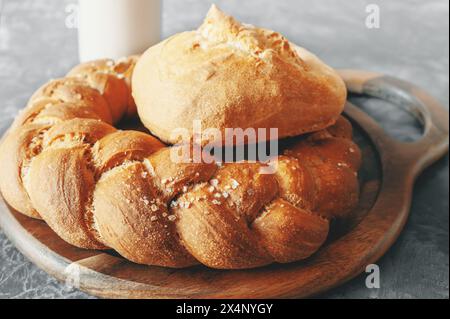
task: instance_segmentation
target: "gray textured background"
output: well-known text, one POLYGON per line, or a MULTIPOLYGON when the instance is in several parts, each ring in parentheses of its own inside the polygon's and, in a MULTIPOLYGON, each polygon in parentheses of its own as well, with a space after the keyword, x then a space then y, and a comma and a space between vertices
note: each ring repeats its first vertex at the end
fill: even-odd
MULTIPOLYGON (((334 67, 367 69, 390 74, 410 81, 425 88, 448 108, 449 100, 449 6, 447 0, 421 1, 356 1, 240 0, 214 1, 226 11, 246 22, 274 29, 283 33, 291 40, 313 51, 334 67), (365 27, 365 8, 368 3, 377 3, 381 9, 381 29, 370 30, 365 27)), ((448 156, 424 173, 417 183, 411 217, 403 234, 395 245, 379 263, 381 270, 381 289, 375 291, 366 289, 363 276, 323 296, 330 298, 449 298, 449 221, 448 217, 449 187, 448 156)), ((61 76, 77 62, 77 49, 76 30, 65 28, 66 8, 74 0, 0 0, 0 134, 9 126, 18 109, 22 108, 33 91, 48 79, 61 76)), ((0 298, 85 298, 89 296, 77 291, 68 291, 59 283, 32 264, 13 247, 0 230, 0 298)), ((188 29, 194 29, 200 22, 212 1, 200 0, 163 0, 163 37, 188 29)), ((389 112, 375 101, 364 104, 394 134, 409 138, 418 134, 416 129, 406 126, 412 121, 400 113, 389 112)))

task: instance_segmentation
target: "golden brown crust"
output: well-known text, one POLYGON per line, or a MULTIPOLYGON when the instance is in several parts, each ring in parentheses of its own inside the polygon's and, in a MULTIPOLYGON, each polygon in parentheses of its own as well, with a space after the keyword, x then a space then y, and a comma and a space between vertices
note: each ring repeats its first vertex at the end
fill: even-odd
POLYGON ((346 88, 338 74, 312 54, 291 44, 278 33, 242 24, 213 7, 201 27, 196 31, 180 33, 149 49, 137 63, 133 77, 133 94, 137 104, 140 117, 146 127, 159 138, 165 142, 178 143, 177 136, 171 136, 172 132, 179 128, 187 128, 192 133, 193 120, 200 120, 204 128, 217 128, 221 130, 228 128, 279 128, 279 138, 297 135, 326 128, 334 123, 342 112, 346 98, 346 88))
POLYGON ((178 268, 190 266, 197 262, 181 245, 176 234, 175 224, 168 219, 169 214, 166 203, 159 200, 155 188, 147 178, 145 166, 141 163, 131 163, 115 169, 101 178, 95 189, 93 205, 97 228, 104 242, 108 243, 109 247, 113 248, 126 258, 137 263, 178 268))
POLYGON ((97 242, 90 233, 85 221, 85 210, 89 203, 90 193, 95 184, 94 173, 90 170, 86 156, 87 149, 82 145, 69 148, 61 148, 49 149, 34 158, 31 165, 25 185, 33 205, 40 215, 59 236, 66 241, 76 246, 92 249, 100 249, 105 247, 97 242))
POLYGON ((252 227, 255 231, 258 237, 275 261, 281 263, 287 263, 307 258, 313 254, 325 241, 329 230, 329 224, 328 220, 318 217, 303 209, 299 208, 280 198, 272 202, 266 209, 260 218, 256 219, 252 227))
POLYGON ((113 122, 118 122, 126 113, 125 117, 131 117, 135 116, 137 110, 134 100, 131 96, 131 78, 134 67, 138 59, 137 55, 128 57, 118 61, 110 60, 101 60, 83 63, 70 71, 67 76, 85 80, 90 86, 98 90, 104 96, 110 107, 113 122))
POLYGON ((190 204, 178 205, 174 210, 178 221, 177 228, 181 239, 186 248, 199 262, 212 268, 225 269, 235 269, 252 268, 272 263, 273 259, 257 239, 252 231, 251 231, 245 218, 236 214, 234 207, 230 206, 228 202, 216 200, 213 193, 208 191, 209 186, 205 184, 189 194, 180 198, 180 202, 190 203, 190 195, 200 200, 195 200, 190 204))
POLYGON ((31 159, 35 154, 40 152, 40 141, 42 134, 49 127, 37 124, 28 124, 19 128, 11 129, 0 146, 0 160, 2 164, 0 167, 0 188, 4 197, 11 206, 25 215, 35 218, 40 218, 39 214, 31 203, 29 196, 23 184, 23 179, 31 159))

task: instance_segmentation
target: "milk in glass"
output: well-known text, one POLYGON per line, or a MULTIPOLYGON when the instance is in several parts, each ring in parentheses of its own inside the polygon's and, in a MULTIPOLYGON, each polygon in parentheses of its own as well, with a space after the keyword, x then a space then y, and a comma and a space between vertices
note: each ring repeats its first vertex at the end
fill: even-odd
POLYGON ((78 22, 79 34, 79 53, 81 62, 103 58, 109 58, 116 59, 130 55, 143 53, 146 49, 160 41, 161 21, 161 0, 79 0, 79 18, 78 22))

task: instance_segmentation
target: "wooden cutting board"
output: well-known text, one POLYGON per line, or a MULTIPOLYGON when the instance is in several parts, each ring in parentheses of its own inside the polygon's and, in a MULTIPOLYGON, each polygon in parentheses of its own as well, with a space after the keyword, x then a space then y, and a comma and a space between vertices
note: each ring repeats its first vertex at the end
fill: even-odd
POLYGON ((394 140, 385 133, 371 117, 349 103, 346 107, 346 114, 353 122, 356 132, 356 141, 363 149, 364 163, 360 172, 361 190, 361 200, 352 219, 335 225, 328 241, 314 256, 305 261, 286 265, 274 265, 258 269, 238 271, 218 271, 201 266, 180 270, 135 265, 112 252, 91 251, 75 248, 62 241, 44 222, 31 219, 16 212, 0 198, 0 226, 17 248, 38 266, 58 279, 96 296, 119 298, 292 298, 312 296, 344 283, 364 271, 367 265, 374 263, 385 253, 398 237, 408 217, 414 181, 419 174, 448 151, 448 112, 424 91, 406 82, 382 75, 352 70, 342 70, 341 74, 345 80, 350 92, 367 95, 388 101, 412 111, 424 125, 424 134, 421 140, 411 143, 404 143, 394 140))

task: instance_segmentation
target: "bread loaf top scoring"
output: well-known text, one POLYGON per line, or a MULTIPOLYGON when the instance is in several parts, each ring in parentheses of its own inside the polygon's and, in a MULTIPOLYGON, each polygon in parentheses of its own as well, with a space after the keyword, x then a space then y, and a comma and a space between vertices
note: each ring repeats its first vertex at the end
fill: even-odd
POLYGON ((322 129, 335 123, 342 111, 346 100, 346 89, 342 80, 336 72, 307 51, 294 45, 278 33, 268 30, 240 23, 213 6, 198 30, 175 35, 148 50, 137 63, 133 78, 133 93, 141 120, 151 132, 167 143, 177 143, 179 137, 172 133, 179 128, 193 129, 193 121, 200 120, 203 127, 223 129, 228 128, 278 128, 280 138, 297 135, 322 129))

